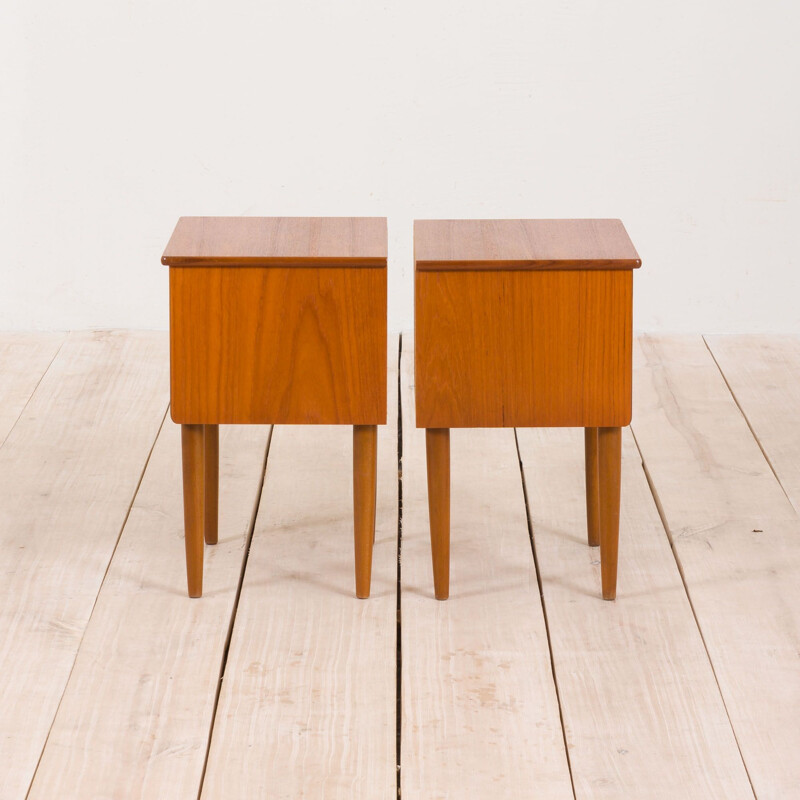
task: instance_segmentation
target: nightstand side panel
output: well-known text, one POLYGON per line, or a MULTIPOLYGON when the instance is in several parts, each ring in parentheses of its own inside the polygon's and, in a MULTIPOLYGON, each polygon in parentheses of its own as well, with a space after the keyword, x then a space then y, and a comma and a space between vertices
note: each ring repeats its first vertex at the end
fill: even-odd
POLYGON ((632 270, 416 271, 415 306, 416 421, 419 428, 549 426, 612 427, 628 425, 631 415, 632 333, 632 270))
POLYGON ((386 420, 386 312, 387 298, 386 269, 374 267, 230 267, 170 267, 171 415, 175 422, 195 424, 383 424, 386 420))

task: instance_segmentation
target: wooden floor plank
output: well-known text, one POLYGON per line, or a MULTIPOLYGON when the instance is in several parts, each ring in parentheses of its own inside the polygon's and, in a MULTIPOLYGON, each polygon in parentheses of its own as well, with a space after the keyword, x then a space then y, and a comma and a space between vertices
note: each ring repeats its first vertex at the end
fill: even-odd
POLYGON ((800 725, 800 559, 800 521, 771 470, 703 340, 699 337, 643 337, 635 347, 634 432, 650 475, 756 796, 761 800, 794 796, 800 783, 800 725))
POLYGON ((397 484, 397 351, 390 353, 388 425, 378 428, 378 498, 371 598, 362 601, 355 598, 352 493, 352 428, 345 426, 283 426, 275 428, 260 507, 236 620, 213 733, 202 798, 331 798, 377 800, 396 797, 395 733, 397 484))
POLYGON ((246 544, 259 492, 269 429, 262 426, 222 426, 220 439, 220 543, 205 548, 204 597, 192 601, 186 593, 183 533, 180 427, 168 420, 164 425, 96 603, 33 784, 30 800, 53 798, 163 798, 195 800, 200 789, 225 644, 234 607, 246 544))
POLYGON ((658 466, 658 494, 670 499, 673 513, 670 522, 674 533, 690 535, 717 525, 720 521, 746 518, 795 519, 796 515, 751 433, 701 336, 643 337, 638 339, 634 352, 635 372, 640 384, 634 386, 634 433, 640 444, 651 445, 644 461, 658 466), (666 436, 663 447, 658 447, 658 435, 666 436), (687 475, 680 470, 685 464, 693 470, 687 475), (688 475, 696 476, 690 483, 688 475))
POLYGON ((800 336, 752 335, 716 335, 705 338, 738 404, 741 408, 795 509, 800 510, 800 336))
POLYGON ((624 432, 619 576, 617 601, 601 600, 599 550, 587 545, 583 430, 579 429, 527 429, 517 431, 554 659, 577 799, 595 800, 640 797, 650 800, 681 798, 749 798, 753 795, 709 660, 629 429, 624 432))
POLYGON ((71 670, 92 608, 168 404, 167 336, 162 333, 92 332, 70 334, 0 450, 0 632, 0 674, 4 675, 0 688, 0 797, 25 797, 71 670))
POLYGON ((62 344, 66 337, 65 333, 43 333, 1 332, 0 337, 0 447, 5 440, 62 344))
POLYGON ((441 603, 434 599, 428 523, 424 431, 415 427, 412 337, 404 337, 402 361, 403 465, 402 560, 402 707, 401 794, 404 800, 430 800, 434 798, 573 798, 538 587, 528 534, 524 498, 513 430, 454 430, 451 434, 451 599, 441 603))
MULTIPOLYGON (((520 431, 519 436, 576 795, 580 797, 752 797, 737 742, 758 799, 793 797, 800 775, 795 755, 800 745, 800 523, 795 508, 800 497, 800 345, 790 337, 707 337, 709 345, 748 420, 743 419, 702 337, 646 337, 637 344, 634 428, 715 673, 711 669, 630 437, 626 435, 618 602, 600 601, 598 555, 584 543, 582 440, 577 430, 520 431)), ((30 797, 195 797, 200 782, 221 657, 265 445, 266 429, 230 428, 224 433, 221 543, 208 551, 205 598, 194 602, 185 598, 177 427, 165 423, 116 551, 115 544, 167 405, 167 342, 163 334, 86 333, 25 344, 24 337, 5 350, 0 339, 0 482, 0 670, 0 797, 24 797, 44 745, 30 797)), ((204 797, 395 797, 395 574, 397 506, 395 409, 380 436, 379 508, 372 599, 358 602, 353 593, 351 435, 347 428, 281 428, 276 435, 214 730, 204 797)), ((451 600, 433 600, 425 482, 424 433, 414 428, 411 337, 404 341, 404 459, 402 788, 404 797, 572 797, 513 439, 511 431, 453 432, 453 559, 451 600)))

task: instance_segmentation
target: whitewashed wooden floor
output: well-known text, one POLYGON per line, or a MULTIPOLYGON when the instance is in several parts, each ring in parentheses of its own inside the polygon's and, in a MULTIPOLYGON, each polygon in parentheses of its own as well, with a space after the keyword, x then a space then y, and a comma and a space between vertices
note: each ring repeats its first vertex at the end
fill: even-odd
POLYGON ((800 781, 800 337, 642 337, 635 345, 634 423, 624 436, 623 498, 618 601, 601 601, 598 552, 586 546, 581 430, 454 430, 452 438, 452 585, 448 603, 433 600, 427 527, 424 434, 414 427, 412 336, 391 347, 389 424, 379 432, 379 499, 371 600, 354 599, 351 512, 351 432, 346 427, 223 428, 220 544, 206 550, 205 597, 186 598, 182 530, 179 430, 169 419, 166 334, 117 331, 0 336, 0 798, 364 798, 514 798, 799 798, 800 781))

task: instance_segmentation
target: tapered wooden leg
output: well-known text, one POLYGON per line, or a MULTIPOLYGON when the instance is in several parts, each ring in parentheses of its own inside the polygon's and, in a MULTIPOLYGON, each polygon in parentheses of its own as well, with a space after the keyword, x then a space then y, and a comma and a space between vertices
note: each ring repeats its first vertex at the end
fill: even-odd
POLYGON ((427 478, 431 544, 435 595, 437 600, 446 600, 449 596, 450 509, 450 431, 446 428, 440 429, 426 429, 427 478))
POLYGON ((588 542, 590 546, 595 547, 600 545, 600 526, 599 507, 600 503, 598 445, 598 428, 585 428, 585 475, 588 542))
POLYGON ((188 592, 190 597, 198 597, 202 596, 204 538, 203 529, 204 507, 204 426, 183 424, 182 429, 182 451, 185 540, 188 592))
POLYGON ((219 425, 204 425, 204 539, 208 545, 217 544, 218 540, 218 508, 219 486, 219 425))
POLYGON ((353 473, 354 507, 355 559, 356 594, 358 598, 368 598, 370 593, 371 573, 375 524, 377 476, 377 425, 354 425, 353 430, 353 473))
POLYGON ((598 428, 599 456, 600 531, 602 595, 605 600, 614 600, 616 596, 620 502, 621 464, 621 428, 598 428))

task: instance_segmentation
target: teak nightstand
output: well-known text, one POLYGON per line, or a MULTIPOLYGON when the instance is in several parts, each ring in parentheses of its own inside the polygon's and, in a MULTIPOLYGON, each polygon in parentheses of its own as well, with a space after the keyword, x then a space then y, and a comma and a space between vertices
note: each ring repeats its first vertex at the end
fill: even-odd
POLYGON ((585 428, 587 520, 589 544, 601 547, 602 594, 605 599, 615 599, 619 523, 621 431, 631 420, 632 344, 632 270, 642 264, 620 220, 430 220, 414 222, 415 280, 415 353, 416 425, 426 429, 429 508, 435 593, 438 600, 449 597, 449 491, 450 427, 505 427, 572 426, 585 428))
POLYGON ((216 544, 218 520, 218 424, 250 424, 352 424, 356 592, 359 597, 369 597, 376 503, 377 425, 386 422, 387 332, 387 230, 385 218, 327 218, 181 217, 161 259, 170 269, 170 325, 171 417, 182 426, 183 485, 188 592, 192 598, 202 595, 204 543, 216 544))

